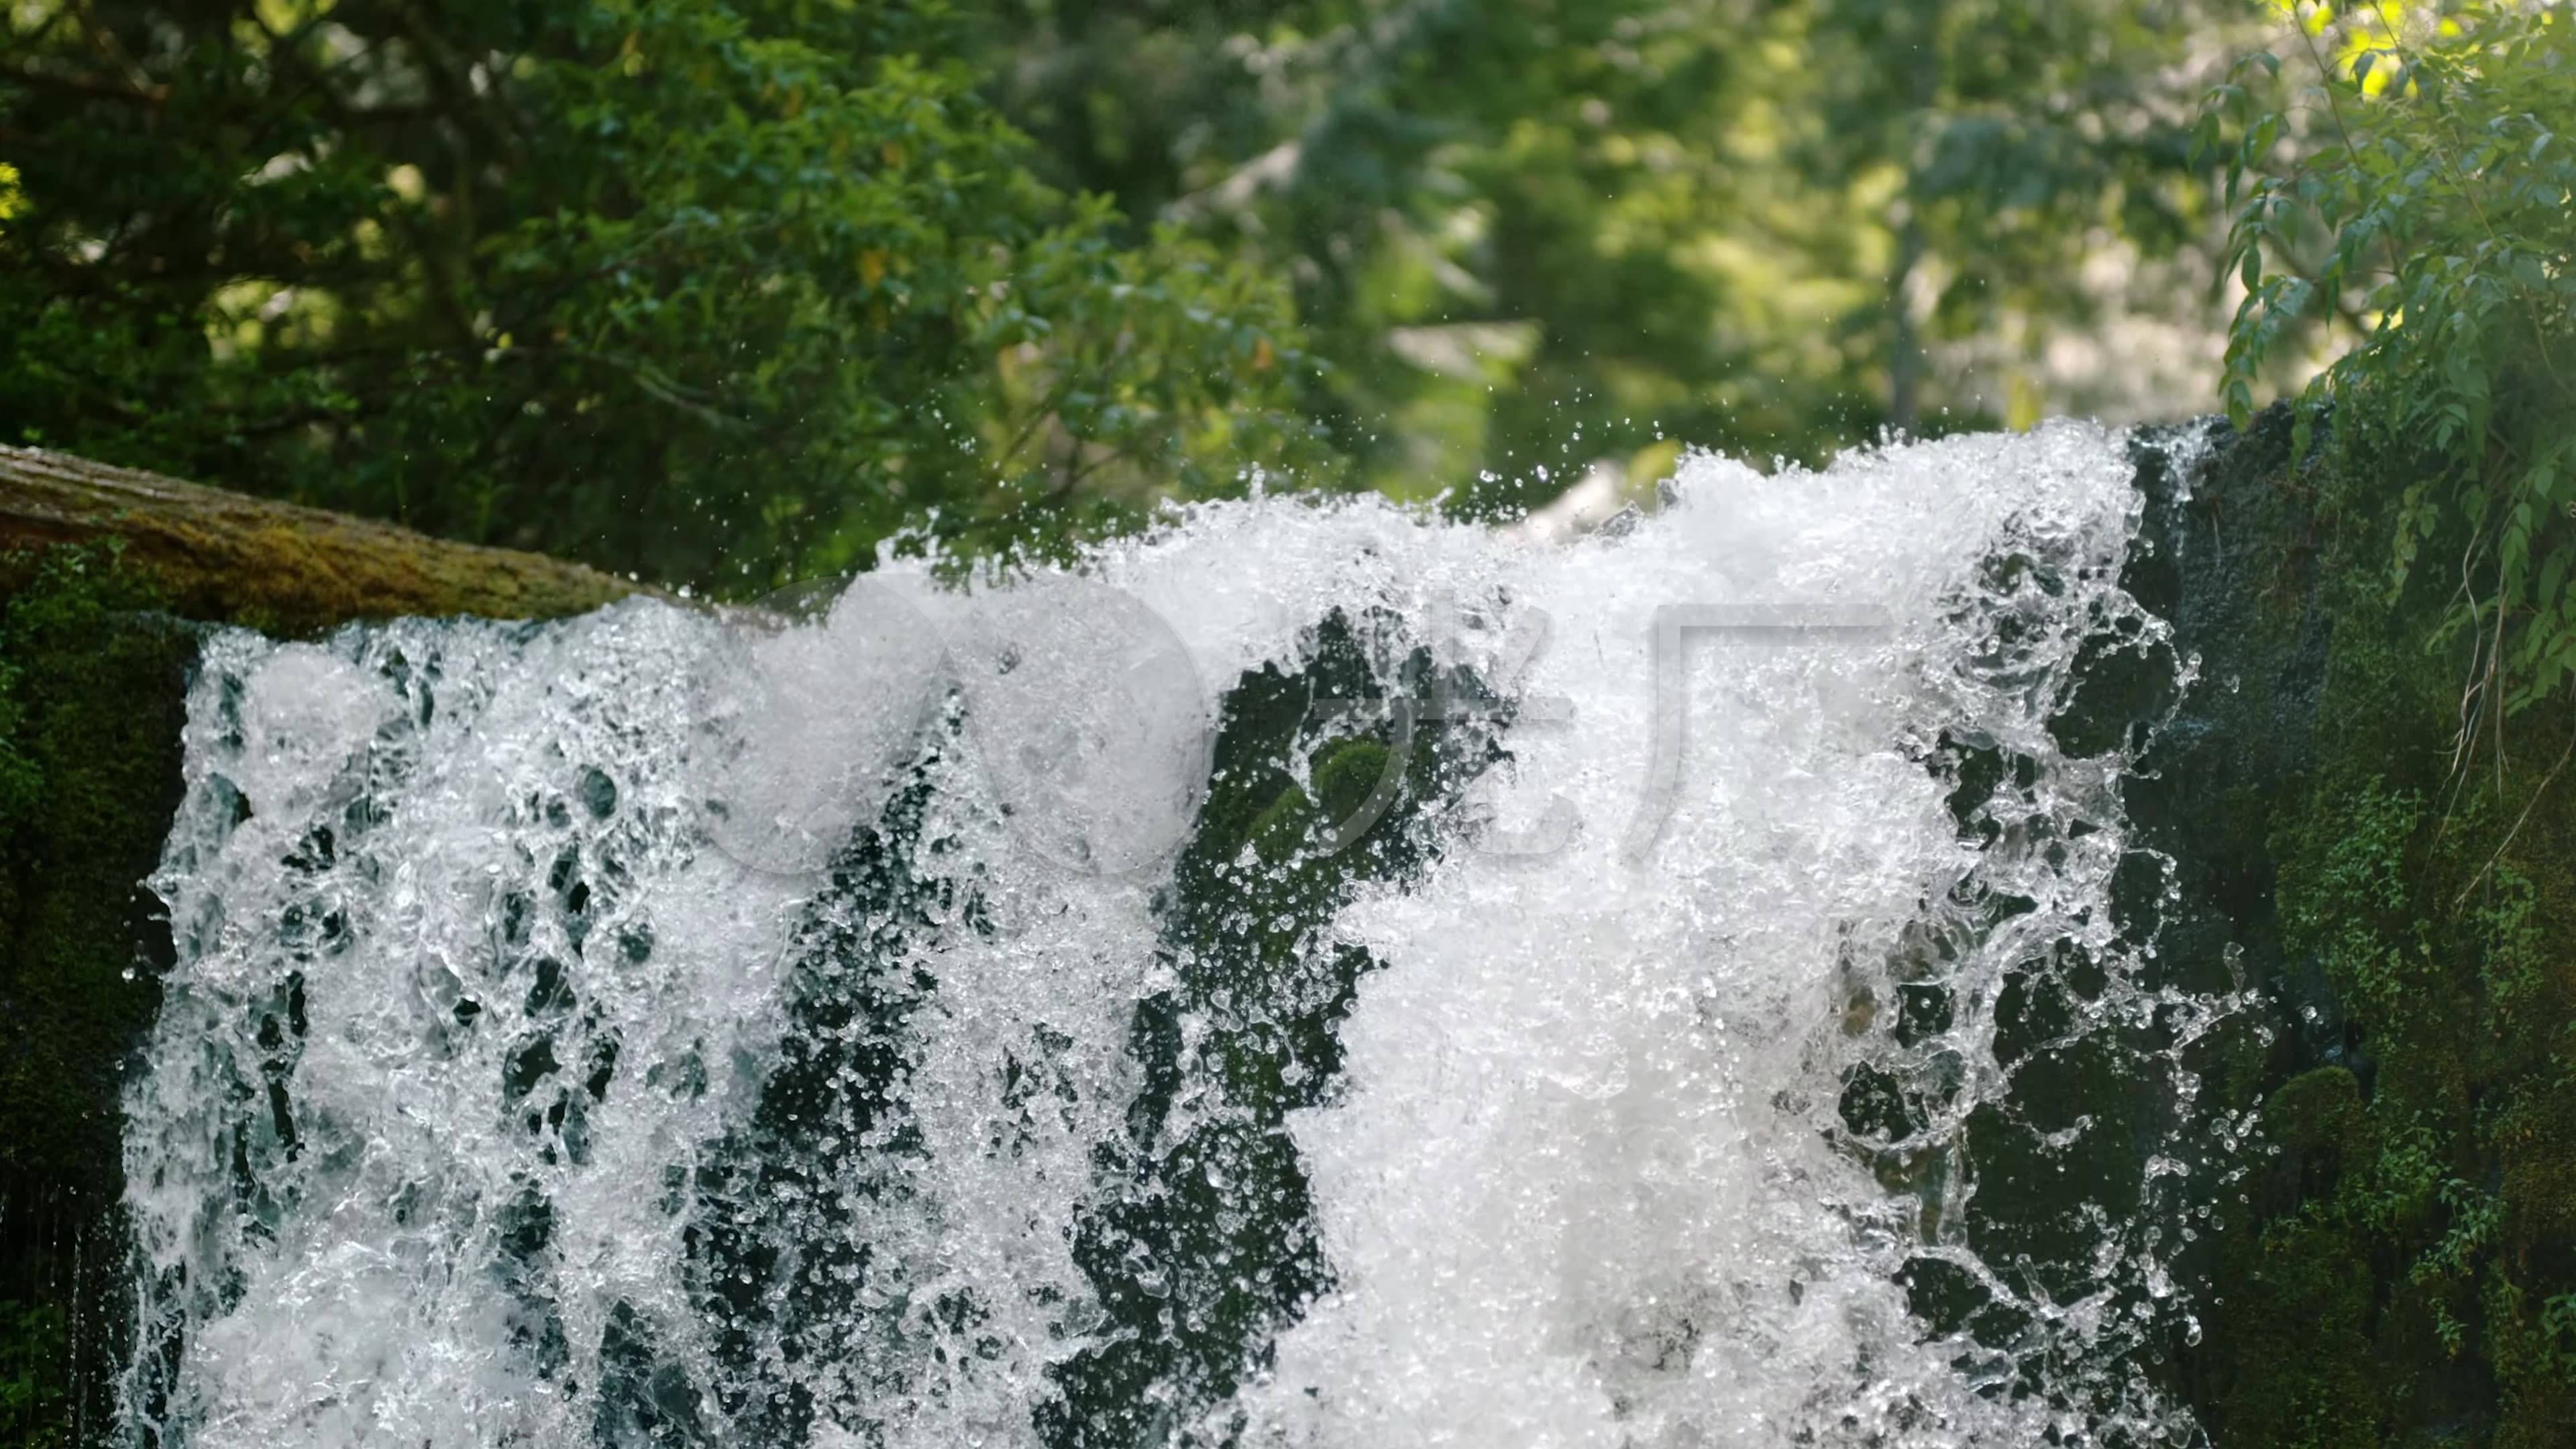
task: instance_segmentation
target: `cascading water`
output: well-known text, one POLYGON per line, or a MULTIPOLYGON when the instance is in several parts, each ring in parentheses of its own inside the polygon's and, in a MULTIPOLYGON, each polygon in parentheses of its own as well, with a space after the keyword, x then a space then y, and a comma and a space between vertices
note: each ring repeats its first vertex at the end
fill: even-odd
POLYGON ((2152 645, 2160 631, 2117 587, 2139 506, 2122 437, 2075 424, 1856 454, 1821 475, 1692 458, 1661 514, 1562 548, 1420 519, 1378 502, 1211 506, 1092 556, 1084 572, 959 593, 891 566, 791 623, 749 622, 638 600, 556 626, 410 621, 294 645, 231 632, 211 640, 191 699, 185 798, 159 875, 178 949, 126 1134, 143 1306, 125 1404, 140 1437, 184 1445, 970 1444, 1621 1445, 2091 1442, 2187 1431, 2131 1362, 2163 1323, 2167 1243, 2141 1216, 2087 1208, 2095 1286, 2042 1291, 1963 1228, 1980 1162, 1970 1123, 2008 1094, 1995 1023, 2009 973, 2071 959, 2099 978, 2070 1034, 2225 1009, 2135 983, 2140 944, 2113 923, 2125 751, 2070 757, 2051 732, 2088 647, 2152 645), (1904 1285, 1936 1270, 2018 1315, 2005 1335, 1926 1323, 1904 1285))

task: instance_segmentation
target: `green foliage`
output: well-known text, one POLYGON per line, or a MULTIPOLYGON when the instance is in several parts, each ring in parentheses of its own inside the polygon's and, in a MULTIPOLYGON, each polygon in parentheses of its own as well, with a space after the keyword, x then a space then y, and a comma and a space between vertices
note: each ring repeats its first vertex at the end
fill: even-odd
POLYGON ((1546 501, 1598 459, 1623 464, 1640 485, 1668 468, 1678 444, 1814 458, 1894 424, 1927 429, 2030 418, 2040 405, 2035 360, 2051 341, 2093 320, 2084 262, 2129 248, 2155 257, 2200 234, 2208 205, 2188 158, 2187 111, 2196 38, 2241 19, 2238 0, 1546 0, 1505 6, 1460 0, 1237 0, 1185 7, 1153 0, 1006 0, 990 88, 1070 183, 1114 193, 1131 216, 1167 217, 1293 281, 1324 372, 1309 405, 1377 487, 1497 512, 1546 501), (1973 338, 2020 384, 1999 389, 1958 365, 1973 338))
POLYGON ((2283 96, 2279 59, 2258 54, 2211 95, 2202 144, 2226 151, 2232 270, 2247 289, 2227 354, 2226 401, 2244 424, 2262 371, 2321 322, 2354 326, 2362 340, 2317 376, 2300 402, 2291 489, 2314 502, 2332 630, 2313 784, 2277 804, 2272 846, 2287 944, 2317 965, 2331 1009, 2301 1032, 2328 1041, 2326 1064, 2272 1093, 2252 1190, 2227 1219, 2212 1340, 2221 1369, 2210 1427, 2222 1443, 2563 1445, 2576 1409, 2576 1115, 2576 811, 2547 750, 2508 750, 2503 721, 2517 712, 2563 732, 2576 645, 2576 601, 2567 596, 2576 332, 2575 156, 2576 32, 2562 7, 2493 3, 2325 5, 2275 3, 2297 26, 2289 73, 2319 82, 2283 96))
MULTIPOLYGON (((1863 189, 1893 183, 1884 211, 1895 245, 1887 287, 1863 319, 1886 354, 1891 420, 1917 428, 1943 396, 1923 347, 2032 327, 2031 343, 2093 325, 2102 300, 2078 282, 2088 256, 2123 246, 2149 257, 2168 255, 2199 239, 2211 212, 2173 96, 2174 75, 2194 63, 2194 37, 2222 31, 2243 12, 2241 4, 2172 0, 1832 0, 1821 7, 1809 41, 1825 122, 1809 168, 1863 189)), ((2019 399, 2004 420, 2020 427, 2036 420, 2031 401, 2019 399)))
POLYGON ((37 0, 8 9, 0 120, 16 182, 0 176, 0 435, 633 571, 734 589, 856 563, 911 529, 963 549, 1044 547, 1131 522, 1157 498, 1228 496, 1255 470, 1296 486, 1366 485, 1493 515, 1545 502, 1601 463, 1645 497, 1684 443, 1812 460, 1892 425, 1930 431, 2123 401, 2051 383, 2049 351, 2108 306, 2098 266, 2173 255, 2207 231, 2207 193, 2183 143, 2202 36, 2239 19, 2240 0, 1547 0, 1504 6, 1465 0, 994 0, 588 0, 553 6, 365 0, 37 0))
POLYGON ((2317 955, 2341 997, 2380 1014, 2397 1010, 2422 983, 2414 979, 2430 956, 2430 942, 2392 922, 2408 905, 2411 874, 2404 849, 2421 813, 2421 800, 2413 794, 2390 794, 2374 778, 2348 806, 2307 880, 2309 894, 2293 902, 2288 924, 2317 955))
POLYGON ((27 1449, 50 1449, 73 1442, 64 1425, 67 1395, 64 1372, 70 1349, 67 1316, 59 1305, 0 1300, 0 1435, 27 1449))
POLYGON ((2321 86, 2301 159, 2284 169, 2274 161, 2301 130, 2298 116, 2257 96, 2254 71, 2280 72, 2277 58, 2259 54, 2213 94, 2201 137, 2214 150, 2237 128, 2227 165, 2229 201, 2251 175, 2230 238, 2228 261, 2249 291, 2232 328, 2224 386, 2229 411, 2243 425, 2263 366, 2306 319, 2339 310, 2361 321, 2368 335, 2309 384, 2310 416, 2333 409, 2337 440, 2349 460, 2389 451, 2422 461, 2394 530, 2392 588, 2422 569, 2457 593, 2432 636, 2436 646, 2460 634, 2476 641, 2468 670, 2478 709, 2492 721, 2556 694, 2576 667, 2576 594, 2568 589, 2576 463, 2576 233, 2568 210, 2576 178, 2576 25, 2562 8, 2501 3, 2333 6, 2311 2, 2293 10, 2321 86))
POLYGON ((1305 363, 1279 287, 1168 231, 1120 244, 1105 203, 1066 197, 1035 179, 1026 142, 974 94, 957 13, 941 0, 598 0, 543 6, 246 0, 212 6, 54 0, 9 8, 0 126, 21 175, 0 258, 0 435, 394 518, 441 534, 543 549, 671 581, 765 582, 782 573, 863 562, 878 542, 917 521, 961 545, 1012 547, 1127 518, 1153 496, 1228 493, 1248 466, 1316 468, 1321 457, 1283 401, 1305 363))

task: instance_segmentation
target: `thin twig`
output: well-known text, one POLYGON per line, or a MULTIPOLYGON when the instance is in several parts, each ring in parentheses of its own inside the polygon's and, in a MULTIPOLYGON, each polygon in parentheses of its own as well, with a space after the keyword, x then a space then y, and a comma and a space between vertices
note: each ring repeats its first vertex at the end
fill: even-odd
POLYGON ((13 68, 7 72, 7 78, 19 84, 87 98, 110 101, 158 110, 166 105, 169 99, 169 87, 149 82, 140 88, 128 85, 115 85, 95 80, 50 74, 37 70, 13 68))
POLYGON ((2455 738, 2452 772, 2455 776, 2463 775, 2474 748, 2478 709, 2482 702, 2480 659, 2484 646, 2484 615, 2473 585, 2474 563, 2483 543, 2483 531, 2475 533, 2463 554, 2459 597, 2463 598, 2471 615, 2473 652, 2460 703, 2460 728, 2455 738))
POLYGON ((2503 581, 2500 576, 2497 607, 2494 613, 2494 638, 2489 654, 2489 691, 2491 702, 2490 717, 2493 723, 2495 740, 2495 768, 2500 798, 2504 787, 2506 763, 2503 724, 2506 711, 2504 706, 2502 670, 2504 646, 2504 626, 2508 611, 2508 603, 2503 594, 2503 581))
POLYGON ((2569 744, 2536 788, 2512 827, 2485 865, 2476 873, 2454 902, 2455 910, 2466 901, 2502 858, 2550 785, 2576 753, 2576 732, 2572 732, 2569 744))

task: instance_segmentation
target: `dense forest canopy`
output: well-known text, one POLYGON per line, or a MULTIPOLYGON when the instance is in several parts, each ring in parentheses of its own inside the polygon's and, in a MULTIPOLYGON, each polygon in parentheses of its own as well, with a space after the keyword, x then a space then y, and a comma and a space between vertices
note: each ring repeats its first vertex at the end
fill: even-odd
MULTIPOLYGON (((1360 485, 1489 517, 1547 504, 1590 471, 1613 489, 1649 486, 1684 444, 1810 460, 1882 433, 2023 424, 2050 410, 2133 417, 2197 411, 2211 394, 2233 295, 2213 283, 2228 221, 2203 101, 2252 47, 2316 30, 2345 81, 2368 17, 2253 0, 1048 0, 249 0, 22 0, 8 7, 0 110, 0 436, 579 558, 660 581, 736 590, 864 561, 904 530, 967 548, 1044 546, 1134 517, 1150 499, 1360 485)), ((2249 378, 2266 387, 2312 366, 2313 316, 2249 378)), ((2270 144, 2290 161, 2318 138, 2292 106, 2270 144)), ((2395 8, 2433 26, 2458 5, 2395 8)))
MULTIPOLYGON (((996 94, 1068 185, 1114 194, 1130 216, 1180 216, 1221 245, 1291 279, 1318 352, 1336 362, 1317 410, 1376 485, 1402 493, 1462 488, 1488 507, 1544 502, 1589 458, 1627 459, 1661 439, 1750 453, 1813 457, 1892 425, 1917 430, 2028 420, 2044 408, 2149 402, 2046 377, 2045 353, 2129 300, 2113 293, 2132 264, 2205 241, 2215 206, 2193 166, 2188 134, 2200 94, 2261 16, 2238 0, 1830 0, 1800 4, 1644 0, 1522 5, 1352 3, 1201 7, 1020 0, 996 94)), ((2158 303, 2195 322, 2207 315, 2202 271, 2158 303)))
POLYGON ((1043 185, 1026 142, 975 92, 971 27, 939 3, 262 3, 17 5, 1 106, 23 203, 8 223, 0 282, 0 410, 13 437, 404 520, 434 531, 561 552, 664 579, 711 581, 837 562, 935 508, 941 527, 969 534, 1113 503, 1154 487, 1220 491, 1250 464, 1321 468, 1283 379, 1300 365, 1283 288, 1179 235, 1114 238, 1106 206, 1043 185))

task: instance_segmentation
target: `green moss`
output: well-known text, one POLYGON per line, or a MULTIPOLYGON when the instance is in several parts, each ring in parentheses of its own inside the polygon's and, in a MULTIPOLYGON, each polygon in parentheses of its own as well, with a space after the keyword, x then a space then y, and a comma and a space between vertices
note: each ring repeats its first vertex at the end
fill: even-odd
POLYGON ((2310 768, 2268 793, 2285 969, 2275 987, 2288 1019, 2270 1080, 2239 1199, 2222 1203, 2220 1264, 2210 1283, 2204 1419, 2219 1444, 2238 1445, 2576 1444, 2576 1309, 2552 1320, 2553 1304, 2576 1303, 2576 779, 2553 768, 2575 722, 2564 704, 2481 724, 2464 769, 2453 762, 2467 660, 2466 647, 2429 647, 2446 603, 2426 580, 2392 599, 2386 587, 2388 507, 2399 462, 2372 463, 2329 452, 2313 474, 2327 543, 2320 606, 2333 621, 2310 768))
POLYGON ((2299 1212, 2301 1200, 2332 1189, 2346 1169, 2367 1160, 2369 1133, 2363 1091, 2351 1071, 2325 1066, 2281 1085, 2267 1104, 2260 1173, 2245 1203, 2223 1220, 2223 1235, 2231 1245, 2218 1317, 2228 1327, 2231 1367, 2217 1406, 2229 1443, 2319 1446, 2376 1445, 2382 1412, 2380 1380, 2371 1372, 2374 1275, 2366 1245, 2350 1225, 2299 1212))
POLYGON ((1356 816, 1380 782, 1390 755, 1387 746, 1371 739, 1342 740, 1318 760, 1314 768, 1315 792, 1329 818, 1343 820, 1356 816))
POLYGON ((60 1304, 33 1305, 0 1300, 0 1435, 11 1443, 41 1449, 70 1444, 67 1382, 62 1370, 71 1353, 67 1314, 60 1304))
POLYGON ((23 583, 0 603, 0 1303, 0 1438, 44 1443, 67 1435, 70 1420, 104 1425, 125 1310, 119 1092, 123 1069, 158 1001, 152 942, 167 940, 139 883, 155 866, 177 793, 185 671, 195 648, 190 628, 144 608, 157 600, 105 549, 64 549, 9 561, 23 583))

